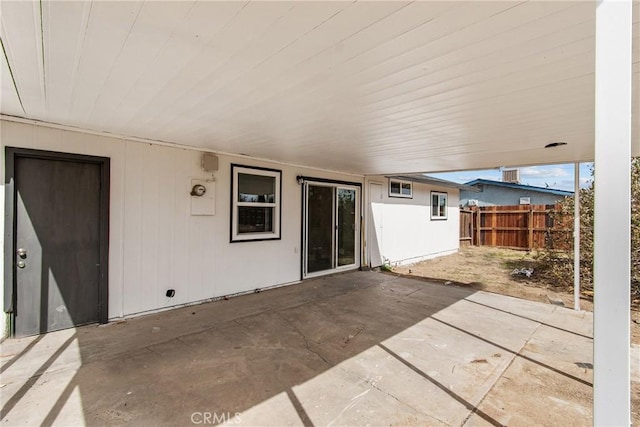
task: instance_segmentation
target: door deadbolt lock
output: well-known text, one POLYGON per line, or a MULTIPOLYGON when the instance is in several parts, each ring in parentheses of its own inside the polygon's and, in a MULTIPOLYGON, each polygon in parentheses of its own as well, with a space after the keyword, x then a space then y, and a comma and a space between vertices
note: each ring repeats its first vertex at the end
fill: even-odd
POLYGON ((17 267, 21 269, 25 268, 26 264, 24 263, 26 262, 20 261, 17 263, 17 267))
POLYGON ((21 248, 20 247, 17 251, 17 254, 20 258, 25 259, 27 257, 27 253, 25 249, 21 248))

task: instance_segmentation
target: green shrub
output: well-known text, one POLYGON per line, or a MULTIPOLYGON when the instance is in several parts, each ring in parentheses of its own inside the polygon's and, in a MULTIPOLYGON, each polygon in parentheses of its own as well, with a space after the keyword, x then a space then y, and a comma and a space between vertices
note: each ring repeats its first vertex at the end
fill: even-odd
MULTIPOLYGON (((545 267, 546 279, 557 287, 573 288, 573 235, 574 203, 573 197, 569 197, 559 204, 559 208, 551 214, 554 232, 549 231, 546 248, 537 255, 545 267)), ((591 174, 593 178, 589 187, 580 190, 580 266, 581 288, 585 290, 593 290, 593 235, 594 213, 594 193, 597 175, 592 168, 591 174)), ((640 298, 640 158, 632 158, 631 163, 631 289, 632 298, 636 299, 640 298)))

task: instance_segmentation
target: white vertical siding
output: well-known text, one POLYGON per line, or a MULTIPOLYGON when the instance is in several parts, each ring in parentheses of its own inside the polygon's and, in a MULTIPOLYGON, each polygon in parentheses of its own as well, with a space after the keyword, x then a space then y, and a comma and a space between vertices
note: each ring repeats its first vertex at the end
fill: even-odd
POLYGON ((172 178, 173 186, 172 196, 173 202, 173 209, 171 213, 173 231, 170 243, 172 251, 171 282, 176 292, 174 299, 177 304, 185 303, 190 301, 190 288, 188 280, 189 274, 190 245, 189 244, 189 211, 188 200, 181 203, 184 199, 184 191, 183 180, 187 180, 191 171, 189 160, 189 153, 185 151, 172 151, 173 158, 171 170, 165 174, 172 178))
POLYGON ((30 124, 1 120, 2 175, 4 175, 4 147, 9 146, 110 157, 111 161, 110 203, 109 298, 109 317, 114 318, 259 288, 300 281, 301 247, 301 189, 296 180, 297 174, 362 183, 361 177, 270 163, 246 158, 219 155, 219 170, 215 173, 216 187, 216 216, 190 216, 190 198, 191 178, 206 179, 212 177, 200 169, 201 152, 30 124), (229 243, 230 207, 230 163, 282 169, 282 239, 274 241, 229 243), (166 289, 176 289, 175 298, 166 298, 166 289))
MULTIPOLYGON (((5 197, 4 172, 5 168, 4 163, 4 149, 1 145, 1 134, 0 135, 0 165, 1 169, 0 178, 0 203, 2 207, 0 211, 3 215, 0 221, 0 247, 3 248, 3 256, 1 261, 0 259, 0 277, 4 287, 4 246, 5 236, 4 221, 5 197)), ((8 329, 10 324, 8 315, 4 314, 4 296, 2 298, 3 314, 0 318, 3 323, 0 327, 0 337, 3 338, 9 335, 8 329)), ((0 127, 2 124, 0 121, 0 127)), ((4 288, 2 293, 4 294, 4 288)), ((0 131, 1 132, 1 126, 0 131)))
MULTIPOLYGON (((126 162, 125 173, 126 190, 122 196, 124 200, 124 233, 123 240, 115 244, 121 245, 124 253, 124 261, 123 270, 120 274, 123 285, 123 296, 124 302, 120 314, 135 312, 139 310, 143 296, 143 283, 142 270, 143 254, 142 233, 141 226, 142 220, 141 201, 140 197, 143 185, 142 181, 143 171, 142 167, 138 164, 138 160, 144 147, 138 144, 125 144, 125 157, 132 160, 126 162), (123 274, 126 270, 127 274, 123 274)), ((113 235, 110 235, 110 246, 114 244, 113 235)), ((110 273, 110 286, 115 278, 110 273)), ((118 197, 111 192, 111 199, 118 197)), ((118 315, 111 311, 110 315, 118 315)), ((153 295, 146 295, 147 299, 153 295)), ((115 308, 110 307, 110 311, 115 308)))
MULTIPOLYGON (((380 218, 375 219, 382 225, 378 227, 380 251, 382 259, 394 264, 406 264, 454 252, 459 249, 459 189, 434 186, 413 182, 413 198, 403 198, 389 197, 389 182, 387 178, 379 176, 367 178, 367 182, 378 182, 382 184, 383 195, 381 204, 377 208, 377 214, 380 218), (448 194, 448 216, 446 220, 431 220, 431 191, 444 192, 448 194)), ((368 226, 372 226, 370 220, 368 226)))
MULTIPOLYGON (((177 185, 175 172, 177 160, 180 157, 173 154, 173 149, 166 147, 158 147, 157 160, 158 165, 169 165, 169 169, 165 171, 159 168, 157 171, 157 205, 166 207, 156 211, 157 227, 156 265, 157 285, 159 289, 175 289, 175 278, 174 274, 175 270, 173 259, 175 255, 174 248, 176 235, 174 233, 176 213, 179 197, 176 200, 176 187, 181 187, 177 185), (161 244, 161 242, 173 242, 173 244, 161 244)), ((165 295, 158 293, 157 298, 159 303, 166 299, 165 295)))

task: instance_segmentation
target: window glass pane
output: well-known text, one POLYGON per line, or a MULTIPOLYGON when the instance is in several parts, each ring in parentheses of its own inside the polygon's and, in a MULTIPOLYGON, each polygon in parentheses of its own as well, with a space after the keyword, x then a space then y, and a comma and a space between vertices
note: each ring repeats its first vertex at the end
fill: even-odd
POLYGON ((432 216, 437 218, 439 210, 438 207, 438 199, 439 199, 437 194, 432 194, 432 216))
POLYGON ((334 268, 334 255, 333 242, 335 231, 333 220, 335 193, 334 188, 330 187, 309 185, 308 189, 307 204, 308 208, 307 219, 307 269, 308 273, 326 270, 334 268))
POLYGON ((400 183, 398 182, 393 182, 393 180, 390 184, 391 194, 400 194, 400 183))
POLYGON ((238 202, 276 203, 275 194, 276 181, 275 177, 269 176, 238 173, 238 202))
POLYGON ((356 191, 347 189, 338 189, 338 215, 337 219, 338 233, 338 266, 350 265, 356 263, 355 252, 355 247, 356 237, 355 232, 356 210, 356 191))
POLYGON ((440 209, 439 216, 444 217, 446 217, 446 209, 447 199, 445 195, 440 195, 440 209))
POLYGON ((274 228, 274 207, 269 207, 238 206, 238 234, 249 233, 258 233, 273 232, 274 228))
POLYGON ((411 195, 411 184, 409 183, 402 183, 402 194, 405 195, 411 195))

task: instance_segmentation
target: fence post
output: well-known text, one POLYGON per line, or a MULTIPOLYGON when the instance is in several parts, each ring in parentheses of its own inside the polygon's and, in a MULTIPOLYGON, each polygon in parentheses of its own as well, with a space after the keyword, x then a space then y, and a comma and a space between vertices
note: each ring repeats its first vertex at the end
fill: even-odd
POLYGON ((529 250, 532 250, 534 245, 533 246, 534 232, 534 214, 533 205, 530 205, 529 213, 528 230, 528 246, 529 250))
POLYGON ((470 221, 470 246, 473 246, 474 244, 475 231, 474 226, 474 213, 472 208, 471 210, 470 221))
POLYGON ((491 246, 495 247, 496 245, 497 247, 497 229, 498 217, 497 210, 498 210, 496 206, 493 206, 491 210, 492 211, 491 218, 492 216, 491 225, 492 228, 491 233, 491 246))
POLYGON ((475 208, 476 222, 476 232, 477 234, 476 243, 477 247, 482 245, 481 238, 481 217, 482 211, 480 207, 479 206, 475 208))

